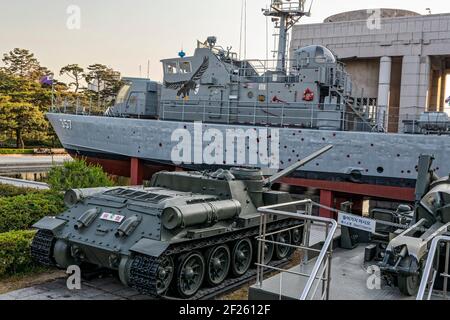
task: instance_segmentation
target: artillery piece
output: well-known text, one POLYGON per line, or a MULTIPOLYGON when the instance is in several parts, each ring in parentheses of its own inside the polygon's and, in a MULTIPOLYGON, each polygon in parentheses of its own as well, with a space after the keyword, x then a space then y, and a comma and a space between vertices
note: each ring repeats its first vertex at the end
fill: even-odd
POLYGON ((424 155, 420 157, 418 168, 418 178, 416 188, 416 201, 414 213, 412 213, 413 219, 406 230, 399 230, 392 238, 387 248, 383 261, 380 265, 382 273, 386 278, 394 278, 394 282, 399 288, 402 293, 409 296, 413 296, 417 294, 428 253, 432 240, 436 237, 448 233, 450 226, 450 177, 438 178, 432 168, 434 157, 424 155))

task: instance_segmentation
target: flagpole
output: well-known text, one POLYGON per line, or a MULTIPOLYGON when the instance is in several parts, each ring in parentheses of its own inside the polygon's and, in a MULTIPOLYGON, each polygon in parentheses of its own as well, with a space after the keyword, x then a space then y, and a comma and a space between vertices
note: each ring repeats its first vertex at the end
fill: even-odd
POLYGON ((54 102, 54 94, 55 90, 54 83, 54 74, 51 74, 52 78, 51 80, 52 82, 52 95, 51 99, 52 109, 52 113, 55 109, 54 102))

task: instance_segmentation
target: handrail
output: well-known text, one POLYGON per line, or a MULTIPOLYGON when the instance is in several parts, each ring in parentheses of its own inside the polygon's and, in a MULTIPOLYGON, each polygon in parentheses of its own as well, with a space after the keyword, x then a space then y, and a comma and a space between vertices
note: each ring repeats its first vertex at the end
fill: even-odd
MULTIPOLYGON (((439 236, 434 239, 431 246, 427 260, 419 290, 416 300, 419 301, 424 300, 425 292, 428 286, 432 269, 435 261, 435 257, 438 250, 438 245, 444 241, 450 244, 450 236, 439 236)), ((433 278, 432 285, 430 288, 430 293, 428 297, 428 301, 430 299, 433 289, 436 275, 434 273, 433 278)), ((449 259, 447 251, 446 255, 446 259, 449 259)), ((447 266, 448 268, 448 263, 447 266)))
MULTIPOLYGON (((322 223, 326 224, 327 230, 326 229, 327 235, 322 250, 321 250, 316 262, 310 275, 307 283, 300 297, 300 300, 306 300, 310 293, 314 282, 318 279, 330 282, 331 255, 333 239, 338 227, 338 224, 336 220, 327 218, 312 216, 312 205, 319 205, 311 200, 302 200, 288 203, 273 205, 259 208, 258 211, 261 215, 261 224, 260 229, 261 231, 265 230, 265 225, 263 225, 266 221, 265 216, 270 214, 308 221, 322 223), (295 205, 307 205, 307 214, 295 213, 277 210, 276 209, 295 205), (322 266, 327 255, 329 259, 324 266, 322 273, 320 276, 318 274, 322 266), (326 271, 328 271, 327 277, 323 276, 326 271)), ((262 262, 256 265, 258 265, 258 278, 262 285, 263 279, 263 272, 260 271, 259 268, 264 267, 263 260, 262 256, 258 255, 262 262)), ((329 298, 329 282, 327 288, 327 292, 324 293, 323 297, 329 298)), ((257 240, 261 241, 261 235, 257 240)), ((317 290, 318 286, 317 284, 314 294, 317 290)))

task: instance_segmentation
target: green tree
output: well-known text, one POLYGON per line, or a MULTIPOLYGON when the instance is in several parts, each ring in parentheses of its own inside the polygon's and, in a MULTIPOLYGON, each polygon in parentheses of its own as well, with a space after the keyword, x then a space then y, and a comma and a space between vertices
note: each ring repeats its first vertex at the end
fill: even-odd
POLYGON ((104 65, 100 64, 94 64, 87 67, 88 72, 85 75, 85 79, 89 86, 87 92, 87 94, 96 98, 98 103, 99 108, 101 106, 102 102, 107 104, 108 106, 112 104, 123 83, 120 79, 120 73, 104 65))
POLYGON ((38 107, 28 103, 11 102, 9 98, 3 97, 0 100, 0 131, 8 131, 15 134, 16 142, 16 147, 24 149, 24 134, 30 134, 35 136, 33 137, 38 137, 47 130, 48 124, 43 114, 38 107))
POLYGON ((83 80, 84 69, 77 64, 69 64, 61 69, 60 72, 60 76, 65 75, 71 78, 73 82, 69 83, 69 86, 71 86, 75 87, 75 93, 78 93, 79 90, 81 85, 81 81, 83 80))
POLYGON ((39 80, 42 76, 51 74, 47 68, 41 66, 39 62, 35 57, 30 51, 25 49, 16 48, 4 55, 2 60, 5 65, 5 70, 10 74, 16 75, 20 77, 29 79, 34 80, 39 80))
POLYGON ((48 182, 52 190, 57 191, 65 191, 76 188, 85 188, 106 187, 113 186, 113 182, 103 170, 100 166, 89 165, 85 160, 75 160, 71 162, 66 162, 63 166, 51 168, 48 178, 48 182))

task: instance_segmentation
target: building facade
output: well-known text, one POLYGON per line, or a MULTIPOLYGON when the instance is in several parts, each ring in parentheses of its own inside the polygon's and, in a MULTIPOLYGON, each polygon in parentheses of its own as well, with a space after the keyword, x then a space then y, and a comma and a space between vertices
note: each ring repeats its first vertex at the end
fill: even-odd
POLYGON ((326 46, 336 54, 341 61, 345 63, 354 83, 353 94, 363 96, 377 100, 379 110, 386 110, 383 122, 390 132, 401 132, 403 120, 416 120, 424 111, 445 111, 446 76, 450 73, 450 14, 422 15, 409 11, 388 9, 376 9, 342 13, 328 18, 321 24, 296 25, 293 29, 290 51, 313 44, 326 46))

